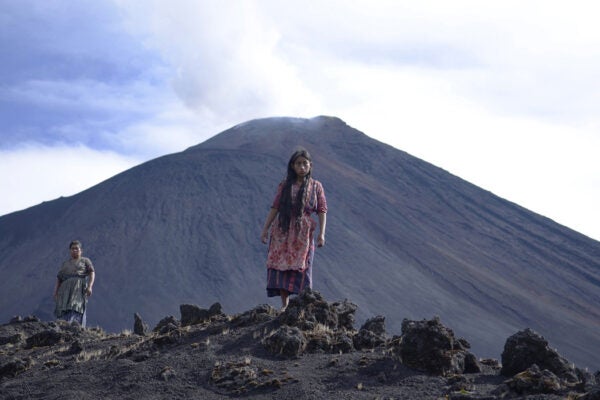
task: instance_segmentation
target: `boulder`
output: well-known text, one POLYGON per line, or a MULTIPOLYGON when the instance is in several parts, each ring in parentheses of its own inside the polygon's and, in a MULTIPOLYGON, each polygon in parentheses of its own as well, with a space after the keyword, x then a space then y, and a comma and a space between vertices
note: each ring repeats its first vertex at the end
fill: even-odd
POLYGON ((493 393, 502 396, 506 396, 509 391, 519 395, 542 394, 550 394, 559 393, 563 388, 561 383, 561 379, 552 372, 547 369, 541 370, 535 363, 527 369, 517 374, 505 382, 493 393))
POLYGON ((168 317, 163 318, 156 326, 153 330, 154 332, 158 332, 160 334, 165 334, 178 329, 181 325, 181 324, 176 318, 172 316, 168 316, 168 317))
POLYGON ((53 346, 62 342, 70 340, 70 335, 64 333, 57 330, 51 329, 47 329, 38 333, 37 333, 26 339, 25 348, 30 349, 36 347, 42 347, 53 346))
POLYGON ((381 316, 376 316, 366 321, 360 329, 357 335, 354 336, 353 341, 354 346, 357 350, 364 349, 372 349, 386 343, 386 338, 385 317, 381 316))
POLYGON ((276 317, 277 313, 276 309, 269 305, 265 304, 261 304, 251 310, 245 312, 234 317, 231 322, 233 326, 246 326, 253 325, 264 322, 272 320, 276 317))
POLYGON ((133 330, 134 334, 140 335, 141 336, 145 336, 148 332, 148 328, 147 324, 144 323, 141 317, 138 313, 134 313, 134 326, 133 330))
POLYGON ((452 330, 444 326, 437 317, 431 320, 413 321, 405 319, 402 323, 402 333, 401 340, 392 340, 399 349, 392 349, 392 354, 399 354, 403 364, 414 369, 426 371, 430 373, 445 376, 452 374, 460 374, 471 371, 474 367, 472 363, 474 359, 467 350, 470 346, 465 339, 456 339, 452 330), (465 365, 469 366, 468 371, 465 365), (465 362, 468 357, 468 363, 465 362))
POLYGON ((558 354, 556 350, 550 348, 545 338, 528 328, 518 332, 507 339, 501 356, 502 364, 501 374, 505 376, 512 376, 526 370, 535 364, 542 370, 546 369, 563 379, 571 383, 580 381, 577 370, 564 358, 558 354))
POLYGON ((184 326, 194 325, 202 323, 207 322, 213 317, 223 315, 222 308, 221 304, 217 302, 212 305, 208 310, 201 308, 197 305, 185 304, 180 305, 181 321, 181 325, 184 326))
POLYGON ((23 359, 17 358, 13 358, 6 362, 0 364, 0 378, 7 377, 14 377, 19 374, 29 369, 33 364, 32 358, 27 358, 23 359))
POLYGON ((471 374, 483 372, 482 371, 482 367, 478 360, 477 359, 472 353, 468 352, 465 354, 465 358, 464 373, 473 373, 471 374))
POLYGON ((331 304, 324 300, 320 293, 307 288, 296 297, 291 299, 288 306, 278 319, 281 324, 297 327, 304 331, 310 331, 316 329, 320 325, 329 329, 336 331, 340 329, 347 330, 353 330, 354 316, 357 306, 347 301, 341 303, 337 302, 331 304))
POLYGON ((17 344, 21 343, 24 339, 24 335, 21 333, 17 333, 12 335, 4 337, 0 337, 0 347, 1 345, 10 344, 17 344))
POLYGON ((270 353, 287 357, 297 357, 303 353, 307 345, 307 341, 305 336, 299 328, 283 325, 276 330, 270 335, 263 340, 263 343, 270 353))

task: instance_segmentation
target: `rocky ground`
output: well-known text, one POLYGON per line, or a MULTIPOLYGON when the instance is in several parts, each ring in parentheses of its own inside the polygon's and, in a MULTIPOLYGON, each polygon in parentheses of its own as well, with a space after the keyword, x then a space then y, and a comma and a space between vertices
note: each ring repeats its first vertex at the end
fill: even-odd
POLYGON ((385 319, 379 316, 369 320, 357 331, 353 325, 356 306, 350 302, 328 303, 316 292, 307 291, 292 300, 283 314, 265 304, 241 314, 225 316, 217 302, 208 310, 192 305, 180 305, 181 318, 165 317, 151 332, 137 314, 134 319, 133 331, 110 335, 97 328, 83 329, 77 325, 60 322, 43 322, 34 317, 15 317, 10 323, 0 326, 0 399, 149 399, 184 398, 218 399, 225 398, 260 399, 492 399, 509 398, 538 399, 600 399, 599 373, 594 374, 578 369, 550 348, 545 339, 529 329, 508 337, 501 361, 479 359, 469 351, 469 344, 465 339, 455 338, 453 332, 437 319, 418 321, 403 321, 401 335, 389 337, 385 329, 385 319))

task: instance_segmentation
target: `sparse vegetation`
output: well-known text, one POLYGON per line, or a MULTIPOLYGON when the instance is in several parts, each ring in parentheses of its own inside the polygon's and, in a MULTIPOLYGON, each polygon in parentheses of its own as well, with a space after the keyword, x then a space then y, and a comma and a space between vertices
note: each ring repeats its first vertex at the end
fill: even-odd
MULTIPOLYGON (((106 388, 111 387, 109 397, 126 398, 135 392, 135 397, 149 399, 171 397, 200 398, 210 400, 238 396, 254 400, 285 398, 327 400, 333 398, 381 399, 386 398, 452 399, 503 398, 516 395, 519 390, 532 391, 538 400, 575 399, 593 386, 593 375, 585 371, 575 372, 589 381, 563 386, 560 376, 534 367, 511 376, 500 376, 498 360, 480 359, 481 371, 468 373, 460 369, 458 373, 446 370, 447 357, 456 357, 460 361, 466 355, 454 348, 446 353, 442 351, 446 342, 469 344, 453 337, 453 333, 438 320, 408 321, 401 337, 386 337, 381 318, 375 318, 361 327, 364 343, 372 343, 372 337, 384 338, 383 343, 372 348, 340 352, 331 347, 328 340, 347 333, 347 328, 314 320, 337 319, 329 312, 341 312, 339 305, 334 307, 314 293, 290 303, 290 313, 303 316, 305 320, 289 319, 283 314, 244 320, 219 317, 198 324, 182 327, 173 319, 166 321, 162 333, 157 330, 142 336, 129 332, 110 335, 97 329, 81 329, 63 324, 52 325, 61 339, 42 347, 8 344, 0 346, 0 391, 11 398, 44 397, 60 391, 60 396, 72 385, 85 385, 86 393, 95 397, 107 397, 106 388), (445 366, 426 372, 408 365, 399 356, 410 345, 416 351, 428 342, 427 349, 413 358, 445 366), (294 307, 304 307, 304 313, 295 313, 294 307), (282 321, 292 321, 296 326, 284 325, 282 321), (311 345, 311 340, 325 345, 311 345), (289 341, 298 345, 289 347, 289 341)), ((506 341, 515 343, 517 348, 537 338, 533 333, 524 331, 506 341)), ((26 338, 48 330, 49 322, 29 323, 26 338)), ((0 336, 6 336, 21 328, 19 324, 0 326, 0 336)), ((565 368, 572 368, 571 363, 565 362, 565 368)), ((552 349, 548 348, 549 356, 554 357, 552 349)), ((422 362, 423 369, 432 365, 422 362)), ((42 336, 37 343, 45 343, 42 336)), ((357 337, 356 329, 350 332, 357 337)))

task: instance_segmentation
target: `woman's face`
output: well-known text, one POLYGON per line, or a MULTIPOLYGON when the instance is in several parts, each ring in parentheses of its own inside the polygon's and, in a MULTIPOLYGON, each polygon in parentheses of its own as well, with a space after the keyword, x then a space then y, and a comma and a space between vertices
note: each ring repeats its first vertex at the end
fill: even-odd
POLYGON ((310 171, 311 167, 311 161, 310 161, 306 158, 302 156, 298 156, 294 161, 292 166, 294 170, 298 177, 304 178, 310 171))
POLYGON ((81 257, 82 251, 79 245, 73 245, 72 247, 71 245, 70 252, 71 256, 73 259, 77 259, 81 257))

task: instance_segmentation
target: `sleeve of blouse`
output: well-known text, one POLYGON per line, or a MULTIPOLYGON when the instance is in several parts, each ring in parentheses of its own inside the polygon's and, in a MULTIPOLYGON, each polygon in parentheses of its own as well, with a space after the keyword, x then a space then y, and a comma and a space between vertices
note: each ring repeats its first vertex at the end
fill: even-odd
POLYGON ((279 209, 279 203, 283 186, 283 183, 280 183, 278 187, 277 192, 271 206, 271 208, 279 209))
POLYGON ((327 203, 324 190, 322 185, 319 181, 317 187, 317 213, 327 213, 328 209, 327 207, 327 203))
POLYGON ((86 270, 87 273, 95 272, 95 270, 91 260, 86 258, 85 260, 86 270))

